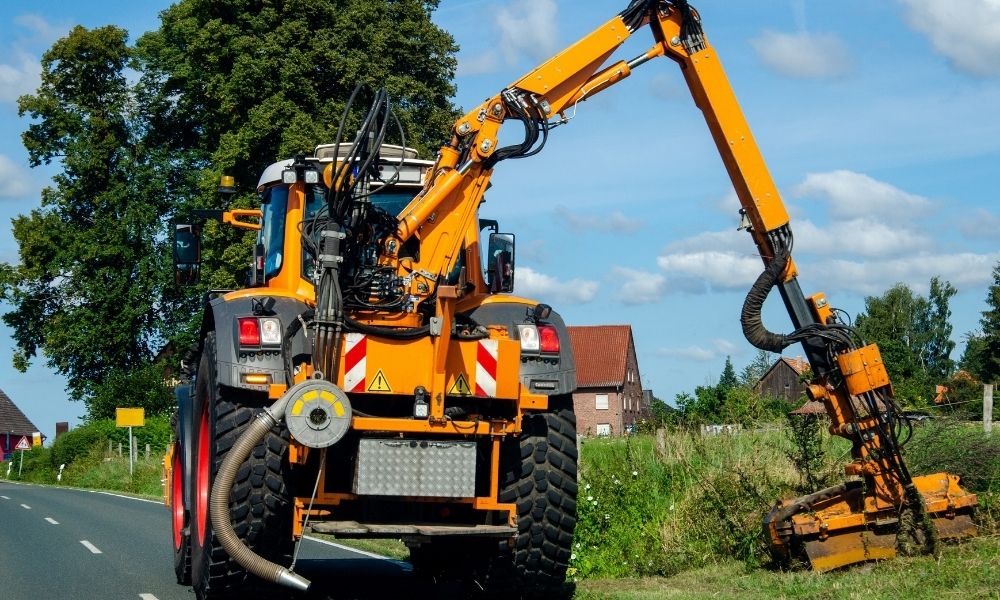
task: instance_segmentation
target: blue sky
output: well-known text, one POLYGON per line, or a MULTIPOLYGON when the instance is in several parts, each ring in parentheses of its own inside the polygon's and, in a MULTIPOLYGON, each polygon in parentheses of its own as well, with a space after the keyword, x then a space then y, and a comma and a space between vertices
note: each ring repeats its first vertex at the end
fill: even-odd
MULTIPOLYGON (((1000 0, 844 0, 840 2, 701 0, 697 5, 791 214, 804 292, 825 291, 833 304, 856 316, 865 298, 901 281, 925 294, 929 279, 937 274, 960 289, 952 304, 955 341, 977 326, 992 268, 1000 259, 1000 205, 995 181, 1000 169, 1000 0)), ((555 305, 570 324, 630 323, 634 328, 643 385, 665 399, 716 379, 728 354, 739 369, 755 352, 743 339, 737 319, 743 296, 761 266, 747 235, 737 231, 737 202, 705 125, 672 61, 660 60, 646 64, 618 86, 579 106, 570 125, 555 130, 545 151, 531 159, 500 164, 482 212, 518 235, 517 292, 555 305)), ((621 10, 627 1, 511 0, 443 0, 434 20, 460 43, 457 104, 470 108, 621 10)), ((157 15, 169 2, 6 1, 0 9, 0 224, 34 207, 51 172, 30 170, 18 137, 27 124, 16 116, 15 97, 35 89, 40 53, 74 24, 124 26, 134 37, 157 26, 157 15)), ((26 375, 10 367, 11 339, 5 330, 0 337, 0 385, 48 436, 57 420, 77 421, 85 407, 68 401, 61 379, 39 361, 26 375)), ((765 320, 773 331, 791 328, 777 299, 766 306, 765 320)), ((642 29, 628 42, 618 58, 635 57, 652 41, 642 29)), ((0 237, 0 260, 17 260, 10 234, 0 237)))

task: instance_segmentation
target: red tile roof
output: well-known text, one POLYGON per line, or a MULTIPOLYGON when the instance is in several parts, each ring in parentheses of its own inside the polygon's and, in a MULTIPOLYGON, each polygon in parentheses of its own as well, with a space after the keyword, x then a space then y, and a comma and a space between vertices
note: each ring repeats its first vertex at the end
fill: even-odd
POLYGON ((33 432, 40 431, 35 426, 13 402, 1 389, 0 391, 0 433, 5 433, 12 432, 12 435, 26 435, 30 437, 33 432))
POLYGON ((620 386, 625 383, 626 377, 628 352, 634 350, 631 325, 600 325, 598 326, 572 326, 568 327, 577 373, 577 384, 579 388, 596 387, 620 386))

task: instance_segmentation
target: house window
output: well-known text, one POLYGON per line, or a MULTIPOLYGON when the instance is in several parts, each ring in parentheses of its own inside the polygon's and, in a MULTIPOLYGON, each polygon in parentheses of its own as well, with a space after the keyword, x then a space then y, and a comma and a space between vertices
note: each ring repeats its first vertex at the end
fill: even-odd
POLYGON ((604 423, 597 424, 596 432, 598 436, 611 436, 611 428, 610 424, 604 423))
POLYGON ((601 410, 607 410, 609 407, 609 398, 607 394, 597 394, 595 397, 596 409, 601 410))

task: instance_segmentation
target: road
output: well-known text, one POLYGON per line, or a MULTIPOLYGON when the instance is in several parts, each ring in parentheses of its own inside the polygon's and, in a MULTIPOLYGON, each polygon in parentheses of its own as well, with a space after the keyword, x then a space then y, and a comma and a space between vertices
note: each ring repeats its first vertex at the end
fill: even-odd
MULTIPOLYGON (((0 597, 13 599, 88 599, 194 600, 192 589, 176 584, 172 564, 169 512, 161 503, 100 492, 0 482, 0 597)), ((306 537, 301 550, 297 571, 315 583, 309 595, 299 595, 266 585, 254 586, 256 592, 270 600, 287 598, 332 599, 423 597, 443 596, 444 590, 434 590, 432 583, 415 577, 406 563, 385 559, 306 537)))

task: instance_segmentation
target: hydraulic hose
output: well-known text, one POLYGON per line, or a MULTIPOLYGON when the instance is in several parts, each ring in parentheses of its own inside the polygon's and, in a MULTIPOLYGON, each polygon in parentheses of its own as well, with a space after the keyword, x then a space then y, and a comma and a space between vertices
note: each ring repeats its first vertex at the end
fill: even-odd
POLYGON ((748 293, 741 312, 741 324, 745 338, 754 346, 763 350, 778 353, 793 342, 786 335, 774 333, 767 330, 762 321, 762 307, 771 289, 778 284, 787 264, 789 256, 787 250, 780 250, 758 277, 748 293))
POLYGON ((263 558, 248 548, 236 534, 231 523, 229 497, 238 470, 250 455, 253 449, 283 417, 288 398, 286 395, 253 419, 228 452, 220 467, 211 491, 210 502, 210 515, 215 534, 230 557, 252 574, 265 580, 305 592, 311 585, 310 581, 284 567, 263 558))

